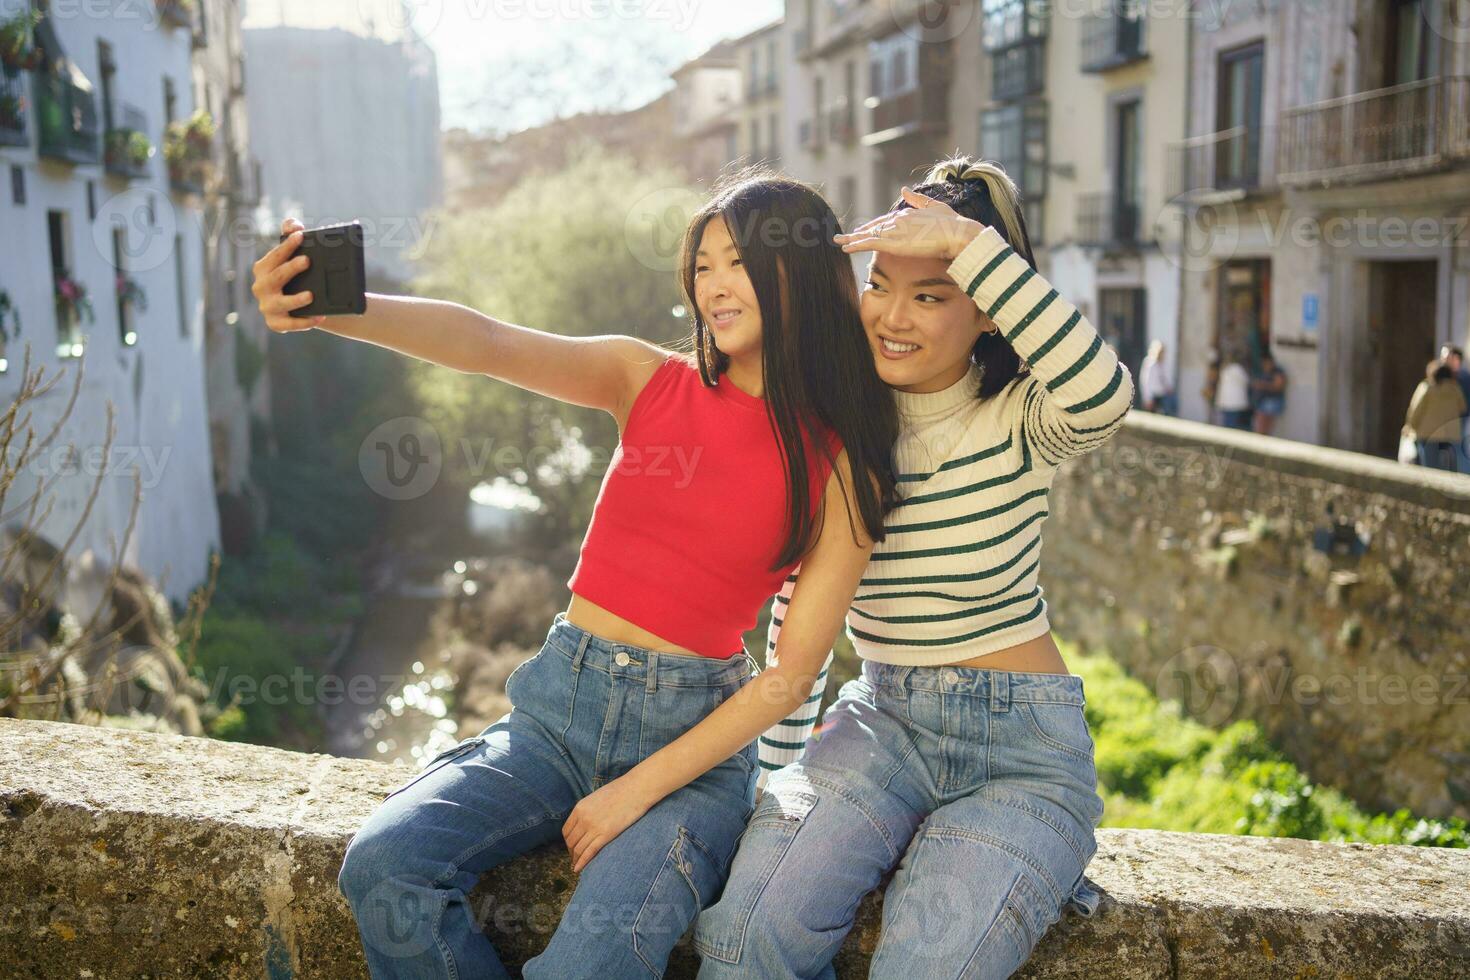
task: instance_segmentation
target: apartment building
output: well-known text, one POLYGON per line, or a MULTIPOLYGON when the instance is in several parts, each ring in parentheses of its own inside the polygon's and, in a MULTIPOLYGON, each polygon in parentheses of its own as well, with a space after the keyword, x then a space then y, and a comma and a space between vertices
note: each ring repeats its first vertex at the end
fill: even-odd
POLYGON ((84 368, 80 393, 54 443, 19 473, 6 501, 14 509, 44 487, 33 529, 59 545, 80 525, 72 554, 93 550, 105 563, 119 557, 160 581, 169 598, 182 602, 207 573, 208 552, 220 539, 210 462, 202 282, 203 195, 210 171, 213 123, 194 84, 193 51, 206 40, 194 6, 174 2, 103 7, 0 0, 0 23, 19 27, 20 45, 7 53, 0 79, 0 166, 8 176, 0 208, 0 288, 8 298, 0 397, 15 398, 26 345, 34 366, 65 377, 27 407, 37 433, 47 434, 66 410, 76 370, 84 368), (143 495, 127 550, 115 556, 129 519, 136 479, 143 495), (89 514, 85 507, 95 484, 98 496, 89 514), (109 410, 114 434, 107 455, 109 410))
POLYGON ((738 114, 742 112, 742 75, 734 44, 725 40, 676 69, 671 76, 674 82, 674 135, 684 142, 687 166, 696 181, 712 183, 717 175, 740 156, 738 114))
POLYGON ((1178 213, 1167 206, 1168 145, 1184 138, 1189 20, 1178 8, 1124 0, 1067 3, 1050 5, 1049 19, 1035 3, 989 4, 986 35, 996 98, 982 122, 981 144, 1016 177, 1026 196, 1029 226, 1039 263, 1059 291, 1084 310, 1136 377, 1151 341, 1163 341, 1170 365, 1177 354, 1180 266, 1178 213))
POLYGON ((444 204, 437 60, 400 0, 313 0, 309 3, 268 3, 257 0, 246 7, 243 23, 247 63, 273 66, 254 75, 246 97, 253 150, 261 161, 266 193, 263 205, 267 223, 276 228, 288 212, 309 226, 358 219, 364 224, 365 263, 372 291, 402 290, 414 275, 421 245, 430 234, 431 212, 444 204))
POLYGON ((778 168, 782 163, 783 135, 782 128, 782 79, 787 67, 783 62, 784 21, 777 20, 731 42, 740 72, 742 99, 735 111, 736 137, 739 158, 744 162, 765 162, 778 168))
POLYGON ((1233 5, 1214 18, 1196 19, 1191 33, 1190 136, 1172 147, 1171 190, 1186 218, 1180 375, 1182 411, 1191 418, 1209 417, 1200 389, 1211 356, 1241 357, 1252 367, 1269 348, 1290 376, 1286 410, 1275 432, 1294 439, 1385 456, 1394 455, 1409 398, 1440 343, 1465 344, 1470 330, 1470 54, 1463 25, 1470 22, 1470 5, 1462 0, 1345 0, 1339 3, 1233 5))
POLYGON ((252 152, 246 98, 246 70, 241 7, 238 0, 200 0, 196 9, 197 27, 191 83, 217 129, 210 151, 210 172, 202 199, 202 291, 207 399, 213 484, 219 498, 222 544, 228 553, 239 551, 262 527, 266 518, 264 496, 250 479, 252 455, 271 450, 269 373, 265 369, 269 332, 250 292, 253 262, 276 241, 260 211, 262 164, 252 152))

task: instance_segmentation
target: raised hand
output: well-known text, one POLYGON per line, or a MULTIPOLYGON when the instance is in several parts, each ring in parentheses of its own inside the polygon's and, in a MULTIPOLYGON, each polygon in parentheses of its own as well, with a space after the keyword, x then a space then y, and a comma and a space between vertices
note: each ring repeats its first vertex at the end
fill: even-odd
POLYGON ((284 285, 309 265, 309 256, 290 257, 301 241, 304 226, 294 218, 286 218, 282 225, 282 232, 290 236, 269 251, 252 266, 254 278, 251 288, 268 327, 278 333, 291 332, 310 329, 321 324, 326 317, 302 318, 289 316, 289 311, 310 304, 312 297, 311 291, 306 290, 288 295, 284 294, 284 285))
POLYGON ((904 186, 901 197, 912 207, 892 211, 864 223, 849 233, 834 236, 834 242, 842 246, 843 252, 871 251, 911 257, 953 260, 985 227, 981 223, 958 214, 948 205, 904 186))

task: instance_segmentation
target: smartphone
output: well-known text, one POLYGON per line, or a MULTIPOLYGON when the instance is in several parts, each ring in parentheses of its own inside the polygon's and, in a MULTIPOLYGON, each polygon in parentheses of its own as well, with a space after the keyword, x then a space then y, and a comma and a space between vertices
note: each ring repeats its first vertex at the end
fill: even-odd
MULTIPOLYGON (((307 267, 286 283, 283 292, 287 295, 309 290, 313 294, 310 304, 288 311, 291 316, 300 318, 365 313, 366 305, 362 223, 355 221, 304 229, 301 240, 292 256, 307 255, 310 259, 307 267)), ((282 234, 279 240, 284 241, 289 235, 282 234)))

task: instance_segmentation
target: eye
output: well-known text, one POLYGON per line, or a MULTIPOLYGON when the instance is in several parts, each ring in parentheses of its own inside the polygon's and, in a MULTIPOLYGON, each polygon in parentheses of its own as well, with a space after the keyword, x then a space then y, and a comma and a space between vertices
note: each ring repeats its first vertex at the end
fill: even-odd
POLYGON ((916 299, 923 301, 924 300, 930 300, 934 303, 941 303, 944 301, 942 297, 938 297, 933 294, 924 293, 916 295, 916 299))
POLYGON ((694 271, 697 274, 704 271, 708 271, 708 265, 697 265, 694 271))
POLYGON ((731 261, 732 266, 739 266, 743 264, 742 259, 737 258, 731 261))
POLYGON ((870 289, 881 290, 882 287, 880 286, 874 281, 868 278, 865 282, 865 286, 870 289))

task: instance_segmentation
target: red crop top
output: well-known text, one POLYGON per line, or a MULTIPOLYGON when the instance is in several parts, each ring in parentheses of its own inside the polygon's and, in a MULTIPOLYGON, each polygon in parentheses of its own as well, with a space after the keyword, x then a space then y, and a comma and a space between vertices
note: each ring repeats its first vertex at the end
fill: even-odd
MULTIPOLYGON (((776 593, 797 563, 775 571, 769 569, 786 533, 786 479, 780 442, 767 417, 764 401, 743 391, 722 375, 716 387, 706 387, 692 359, 674 354, 657 369, 632 406, 620 443, 610 461, 569 586, 576 594, 658 636, 698 654, 723 659, 742 652, 742 634, 754 627, 761 605, 776 593)), ((820 505, 831 467, 817 447, 809 448, 813 509, 820 505)), ((825 431, 835 457, 841 446, 834 433, 825 431)))

